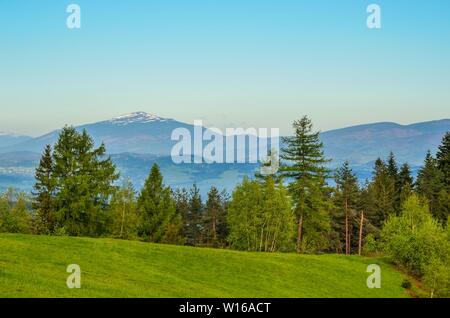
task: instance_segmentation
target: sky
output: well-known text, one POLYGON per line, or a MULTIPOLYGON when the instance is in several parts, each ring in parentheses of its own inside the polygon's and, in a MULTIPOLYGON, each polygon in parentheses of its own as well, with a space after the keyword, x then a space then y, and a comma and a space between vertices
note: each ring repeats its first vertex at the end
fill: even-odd
POLYGON ((306 115, 312 118, 316 129, 325 130, 365 123, 388 121, 404 124, 450 117, 450 1, 436 0, 313 0, 103 0, 0 0, 0 131, 37 136, 67 124, 76 125, 100 121, 131 112, 142 111, 190 123, 200 118, 206 125, 220 128, 239 127, 279 128, 282 134, 290 133, 293 119, 306 115), (81 29, 70 29, 66 27, 67 7, 72 2, 81 7, 81 29), (369 29, 366 24, 368 4, 377 3, 381 9, 381 29, 369 29))

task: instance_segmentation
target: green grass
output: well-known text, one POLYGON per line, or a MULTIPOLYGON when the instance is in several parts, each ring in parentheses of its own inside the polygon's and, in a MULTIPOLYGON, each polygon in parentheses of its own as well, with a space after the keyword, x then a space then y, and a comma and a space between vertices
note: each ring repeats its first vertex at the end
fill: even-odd
POLYGON ((121 240, 5 234, 0 234, 0 297, 232 297, 408 297, 408 293, 400 286, 405 276, 383 260, 353 256, 331 255, 308 255, 255 253, 164 245, 121 240), (373 263, 380 264, 382 272, 381 289, 369 289, 366 285, 366 266, 373 263), (81 289, 69 289, 66 285, 67 276, 66 267, 70 264, 78 264, 81 268, 81 289))

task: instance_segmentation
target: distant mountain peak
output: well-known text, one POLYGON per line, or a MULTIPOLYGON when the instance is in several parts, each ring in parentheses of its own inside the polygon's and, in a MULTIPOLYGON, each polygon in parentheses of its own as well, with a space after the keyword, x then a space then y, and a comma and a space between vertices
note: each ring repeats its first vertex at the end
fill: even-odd
POLYGON ((163 122, 168 120, 168 119, 160 117, 156 115, 140 111, 141 112, 134 112, 122 115, 114 118, 109 121, 112 123, 118 125, 124 125, 140 123, 159 122, 163 122))

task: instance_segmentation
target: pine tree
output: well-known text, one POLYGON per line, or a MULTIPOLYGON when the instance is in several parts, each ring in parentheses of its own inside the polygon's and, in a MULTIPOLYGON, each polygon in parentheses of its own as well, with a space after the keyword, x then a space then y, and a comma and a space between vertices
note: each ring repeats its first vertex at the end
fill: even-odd
POLYGON ((33 208, 36 212, 36 229, 38 233, 50 234, 55 232, 56 226, 56 219, 54 198, 56 186, 55 180, 53 174, 54 167, 52 155, 52 150, 50 145, 47 145, 42 156, 38 167, 36 168, 35 175, 36 182, 35 182, 33 195, 34 197, 33 204, 33 208))
POLYGON ((85 130, 80 134, 72 127, 64 127, 61 132, 55 145, 53 153, 54 169, 53 174, 56 186, 55 203, 59 230, 70 235, 99 236, 107 232, 107 220, 108 216, 106 210, 110 199, 115 190, 113 184, 119 177, 110 157, 105 158, 106 149, 103 144, 96 148, 92 139, 85 130))
POLYGON ((401 193, 401 189, 399 177, 399 171, 395 156, 392 151, 390 153, 387 160, 387 173, 392 180, 394 185, 394 209, 396 214, 399 214, 401 207, 400 197, 401 193))
POLYGON ((199 245, 205 241, 203 236, 204 230, 202 223, 202 218, 204 211, 204 207, 201 196, 200 191, 195 183, 190 190, 189 197, 189 226, 188 233, 186 238, 189 245, 199 245))
POLYGON ((219 215, 217 227, 217 233, 220 244, 224 246, 227 244, 226 240, 229 234, 229 228, 227 220, 228 218, 228 211, 231 198, 228 192, 225 189, 221 191, 220 196, 221 204, 222 206, 221 215, 219 215))
POLYGON ((172 198, 171 189, 163 184, 163 177, 158 166, 154 164, 151 169, 150 173, 139 196, 137 203, 137 208, 142 221, 139 232, 140 237, 145 241, 167 243, 181 243, 181 235, 182 223, 181 216, 177 213, 174 199, 172 198))
POLYGON ((208 193, 208 198, 206 202, 205 209, 203 217, 204 231, 204 235, 207 245, 218 246, 225 244, 225 237, 226 229, 222 228, 226 225, 226 208, 223 196, 217 189, 217 188, 213 186, 208 193))
POLYGON ((437 164, 437 165, 443 176, 443 182, 446 188, 446 191, 450 193, 450 131, 444 135, 444 136, 436 154, 437 164))
POLYGON ((450 130, 444 136, 436 154, 436 161, 437 167, 440 171, 441 175, 441 188, 438 195, 437 200, 438 206, 435 212, 435 216, 444 224, 446 223, 450 213, 450 130))
POLYGON ((410 166, 406 163, 404 163, 401 167, 399 174, 398 181, 400 197, 400 206, 404 205, 403 204, 408 198, 412 193, 413 189, 414 181, 412 176, 411 175, 411 171, 410 166))
POLYGON ((354 229, 354 220, 358 217, 359 191, 359 186, 357 177, 349 166, 348 160, 338 170, 335 178, 336 186, 335 205, 338 211, 337 216, 338 220, 336 220, 335 225, 339 233, 344 233, 345 251, 346 255, 351 253, 351 235, 354 229), (342 218, 343 220, 343 231, 340 225, 342 218))
POLYGON ((395 214, 395 205, 396 199, 395 182, 389 173, 388 167, 379 157, 375 162, 372 181, 369 186, 368 190, 372 199, 373 207, 373 212, 371 215, 371 222, 376 226, 380 228, 389 215, 395 214))
POLYGON ((184 239, 185 237, 185 245, 193 245, 192 241, 189 241, 188 237, 191 225, 190 210, 189 192, 184 188, 180 189, 176 189, 174 193, 174 197, 177 214, 181 215, 182 221, 182 227, 181 234, 184 239))
POLYGON ((294 131, 294 136, 282 138, 286 146, 282 149, 282 153, 280 157, 283 161, 279 171, 284 180, 290 182, 289 189, 293 199, 294 209, 297 219, 297 252, 301 252, 303 248, 304 243, 308 245, 307 249, 318 249, 322 248, 324 235, 320 232, 328 231, 330 226, 329 220, 329 216, 326 211, 328 203, 326 181, 329 171, 324 165, 330 160, 325 159, 323 152, 323 145, 319 139, 319 132, 312 132, 312 121, 306 116, 301 119, 294 121, 293 125, 294 131), (305 235, 308 238, 303 243, 305 235))
POLYGON ((437 161, 431 154, 428 150, 424 163, 423 167, 419 170, 416 183, 416 187, 418 194, 425 198, 428 204, 430 211, 434 217, 435 217, 444 222, 445 216, 442 212, 439 198, 441 192, 444 188, 443 179, 443 174, 438 167, 437 161))
POLYGON ((395 181, 397 181, 398 177, 398 167, 395 156, 392 151, 390 153, 387 160, 387 172, 390 177, 395 181))

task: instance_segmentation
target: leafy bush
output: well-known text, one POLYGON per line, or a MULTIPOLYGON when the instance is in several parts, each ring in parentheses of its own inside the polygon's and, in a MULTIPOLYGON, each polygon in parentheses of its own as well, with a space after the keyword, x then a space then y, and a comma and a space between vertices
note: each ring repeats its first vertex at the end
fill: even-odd
POLYGON ((405 279, 404 281, 403 279, 402 285, 401 283, 402 288, 409 289, 412 287, 412 284, 409 280, 405 279))
POLYGON ((25 194, 14 189, 10 188, 4 193, 0 195, 0 232, 19 233, 32 233, 32 215, 27 207, 28 202, 25 194))
POLYGON ((230 232, 228 239, 232 248, 241 250, 270 252, 279 251, 288 251, 293 249, 293 240, 295 233, 295 220, 294 215, 291 209, 291 203, 286 189, 281 185, 275 185, 274 180, 269 178, 262 184, 256 181, 251 181, 246 178, 241 184, 237 186, 232 196, 232 200, 229 207, 228 221, 230 232))
POLYGON ((373 255, 377 253, 379 249, 377 242, 373 234, 370 234, 366 236, 365 241, 363 248, 363 255, 373 255))
POLYGON ((403 266, 414 274, 423 277, 425 285, 430 288, 432 294, 439 295, 448 287, 448 282, 450 263, 450 243, 446 232, 440 223, 433 219, 428 210, 427 205, 423 204, 416 195, 411 195, 404 204, 400 216, 396 216, 389 218, 385 224, 381 234, 383 247, 386 252, 391 255, 394 262, 403 266))
POLYGON ((423 280, 426 286, 430 288, 431 292, 431 297, 450 297, 450 270, 448 261, 446 265, 443 261, 436 259, 432 259, 424 268, 424 275, 423 280))

